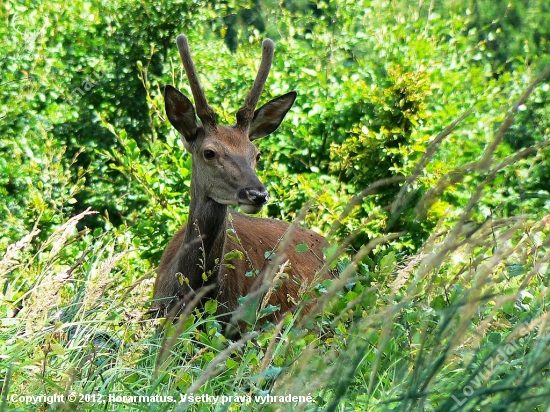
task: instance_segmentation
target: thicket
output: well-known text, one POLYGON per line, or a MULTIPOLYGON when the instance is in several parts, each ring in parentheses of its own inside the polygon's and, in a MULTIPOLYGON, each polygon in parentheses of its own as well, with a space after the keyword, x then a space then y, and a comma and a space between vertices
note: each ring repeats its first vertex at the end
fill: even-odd
MULTIPOLYGON (((411 2, 347 1, 222 2, 128 1, 120 4, 99 0, 62 3, 6 0, 1 7, 0 112, 0 329, 1 411, 28 407, 8 401, 11 394, 79 393, 98 394, 312 394, 313 403, 279 404, 283 409, 370 410, 547 410, 548 385, 548 231, 550 227, 550 168, 547 161, 550 124, 549 36, 550 6, 543 1, 411 2), (307 205, 303 224, 329 236, 331 265, 340 269, 340 278, 308 292, 322 302, 308 319, 291 318, 228 343, 215 316, 215 301, 165 332, 166 342, 142 316, 150 302, 153 273, 167 242, 187 217, 191 163, 178 137, 165 118, 162 93, 168 83, 190 95, 174 41, 180 31, 188 35, 207 98, 222 120, 231 124, 256 72, 262 37, 276 40, 275 62, 261 101, 295 89, 299 98, 278 132, 258 143, 263 155, 258 172, 272 199, 263 215, 293 221, 307 205)), ((213 405, 197 404, 194 409, 241 410, 239 402, 213 405)), ((136 410, 170 410, 174 405, 133 404, 136 410)), ((114 410, 121 405, 88 403, 77 407, 114 410)))

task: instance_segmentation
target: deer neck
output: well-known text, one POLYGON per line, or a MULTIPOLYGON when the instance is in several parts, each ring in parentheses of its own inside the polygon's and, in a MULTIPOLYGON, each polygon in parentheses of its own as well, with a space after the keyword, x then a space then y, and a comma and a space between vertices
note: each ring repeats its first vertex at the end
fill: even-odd
MULTIPOLYGON (((201 287, 216 283, 218 279, 219 266, 223 258, 223 254, 226 237, 226 221, 228 206, 219 203, 201 194, 200 185, 194 175, 191 184, 191 199, 188 222, 182 247, 183 248, 179 267, 184 269, 184 274, 189 280, 189 286, 195 291, 201 287), (203 279, 203 274, 207 274, 207 280, 203 279)), ((217 293, 215 288, 213 294, 217 293)))

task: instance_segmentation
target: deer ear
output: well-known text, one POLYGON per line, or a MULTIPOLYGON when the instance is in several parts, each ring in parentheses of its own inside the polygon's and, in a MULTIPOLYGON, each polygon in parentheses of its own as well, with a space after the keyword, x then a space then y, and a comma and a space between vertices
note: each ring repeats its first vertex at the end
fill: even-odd
POLYGON ((165 89, 165 110, 168 118, 173 127, 180 132, 187 142, 194 140, 197 135, 197 131, 199 127, 196 117, 194 107, 190 100, 178 90, 171 85, 167 85, 165 89))
POLYGON ((278 128, 287 113, 292 106, 297 96, 296 92, 293 91, 278 97, 270 101, 254 112, 254 116, 249 129, 249 139, 252 141, 261 138, 270 134, 278 128))

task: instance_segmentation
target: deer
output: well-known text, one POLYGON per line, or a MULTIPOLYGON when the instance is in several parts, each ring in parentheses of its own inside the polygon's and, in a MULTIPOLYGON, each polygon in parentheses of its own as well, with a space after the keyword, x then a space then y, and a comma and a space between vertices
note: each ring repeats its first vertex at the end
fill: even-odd
POLYGON ((155 281, 151 310, 158 317, 172 317, 202 288, 209 287, 209 292, 201 299, 218 299, 217 314, 228 317, 239 308, 239 298, 246 296, 261 286, 261 273, 267 270, 270 260, 266 255, 273 252, 284 257, 284 274, 275 285, 270 285, 269 304, 280 309, 267 320, 279 320, 283 315, 299 306, 299 289, 312 284, 324 263, 323 250, 328 244, 323 236, 303 227, 289 224, 280 220, 243 215, 232 208, 237 206, 247 214, 257 214, 269 200, 268 190, 260 181, 255 170, 261 154, 253 142, 274 132, 280 125, 295 101, 297 93, 292 91, 273 99, 256 109, 273 61, 275 43, 269 39, 263 40, 261 63, 256 77, 244 103, 236 113, 236 123, 230 126, 218 124, 214 110, 208 104, 197 74, 186 35, 180 34, 176 41, 195 104, 172 85, 166 85, 164 95, 165 109, 168 120, 179 133, 185 148, 192 158, 189 213, 187 223, 173 237, 163 253, 155 281), (234 257, 228 263, 224 258, 231 251, 234 257))

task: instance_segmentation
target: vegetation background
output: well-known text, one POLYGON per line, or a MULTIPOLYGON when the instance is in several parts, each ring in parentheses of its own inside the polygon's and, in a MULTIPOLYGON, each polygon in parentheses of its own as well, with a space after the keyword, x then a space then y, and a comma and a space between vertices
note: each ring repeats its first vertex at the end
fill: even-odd
POLYGON ((177 410, 478 411, 497 410, 548 411, 550 362, 548 311, 550 220, 550 76, 550 4, 544 0, 413 1, 192 1, 158 0, 43 2, 4 0, 0 8, 0 357, 0 410, 177 410), (296 89, 299 99, 278 132, 258 143, 264 155, 259 172, 273 199, 263 215, 291 221, 301 216, 305 225, 328 236, 333 246, 327 252, 331 266, 340 268, 340 277, 305 292, 303 299, 319 298, 308 319, 289 317, 277 326, 268 324, 234 342, 223 337, 213 301, 159 335, 154 322, 142 320, 150 302, 155 269, 166 243, 187 217, 191 160, 165 118, 162 94, 166 83, 189 91, 174 41, 180 31, 188 35, 207 97, 221 119, 230 124, 254 77, 262 38, 269 37, 277 41, 274 65, 262 100, 296 89), (120 402, 107 396, 171 395, 179 402, 120 402), (243 396, 229 401, 180 402, 179 394, 243 396), (18 395, 65 395, 64 402, 25 404, 18 395), (269 394, 278 397, 262 405, 253 398, 269 394), (304 402, 286 401, 288 394, 310 397, 304 402))

